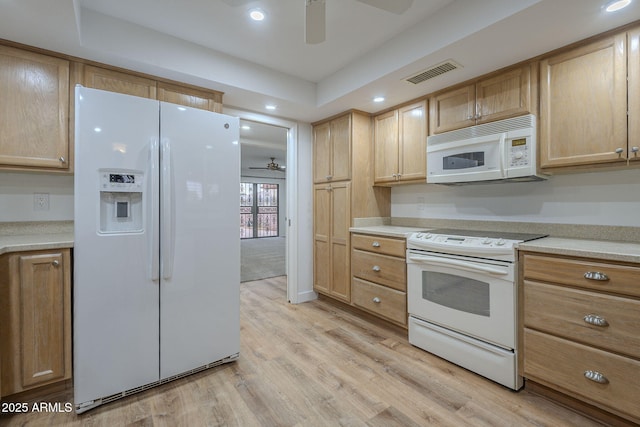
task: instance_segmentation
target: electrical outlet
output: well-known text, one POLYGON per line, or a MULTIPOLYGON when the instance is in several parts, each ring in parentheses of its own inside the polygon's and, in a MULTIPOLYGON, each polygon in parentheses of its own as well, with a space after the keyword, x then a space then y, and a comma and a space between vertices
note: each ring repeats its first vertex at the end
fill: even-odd
POLYGON ((34 193, 34 211, 48 211, 49 209, 49 193, 34 193))

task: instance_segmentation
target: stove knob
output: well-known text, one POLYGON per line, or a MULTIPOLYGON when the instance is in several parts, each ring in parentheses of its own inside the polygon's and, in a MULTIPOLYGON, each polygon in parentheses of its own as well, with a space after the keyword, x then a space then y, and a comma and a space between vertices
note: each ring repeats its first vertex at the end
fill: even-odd
POLYGON ((500 239, 495 243, 499 246, 504 246, 506 243, 507 242, 503 239, 500 239))
POLYGON ((422 233, 416 233, 415 238, 420 239, 422 238, 424 234, 422 233))
POLYGON ((484 238, 481 243, 484 245, 488 245, 492 243, 491 239, 487 238, 484 238))
POLYGON ((429 239, 433 237, 434 236, 430 233, 426 233, 424 236, 424 239, 429 239))

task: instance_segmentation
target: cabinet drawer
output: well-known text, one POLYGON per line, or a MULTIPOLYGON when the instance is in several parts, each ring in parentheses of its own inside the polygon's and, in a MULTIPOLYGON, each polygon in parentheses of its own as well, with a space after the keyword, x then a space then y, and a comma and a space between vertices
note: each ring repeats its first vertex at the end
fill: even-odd
POLYGON ((638 281, 640 277, 640 268, 636 267, 594 262, 587 260, 575 260, 526 254, 524 264, 524 279, 532 279, 575 286, 607 292, 616 293, 640 297, 640 285, 638 281), (590 279, 586 276, 593 277, 590 279))
POLYGON ((634 357, 640 358, 640 301, 554 285, 525 281, 524 290, 524 322, 527 327, 588 344, 634 357), (596 326, 602 320, 606 321, 606 325, 596 326), (598 316, 598 318, 591 317, 585 320, 585 316, 598 316))
POLYGON ((358 249, 405 258, 406 241, 403 239, 397 239, 373 236, 356 234, 352 234, 352 246, 354 249, 358 249))
POLYGON ((406 263, 404 259, 354 249, 352 252, 352 275, 360 278, 390 287, 401 291, 406 292, 406 263))
POLYGON ((569 392, 599 407, 635 420, 640 422, 640 407, 637 400, 640 395, 640 361, 613 354, 525 328, 524 340, 525 346, 525 356, 524 369, 525 377, 564 392, 569 392), (600 373, 606 378, 606 383, 600 383, 587 379, 585 374, 588 370, 600 373))
POLYGON ((356 278, 353 278, 352 287, 352 303, 356 306, 363 308, 375 314, 400 324, 407 325, 406 293, 395 290, 356 278))

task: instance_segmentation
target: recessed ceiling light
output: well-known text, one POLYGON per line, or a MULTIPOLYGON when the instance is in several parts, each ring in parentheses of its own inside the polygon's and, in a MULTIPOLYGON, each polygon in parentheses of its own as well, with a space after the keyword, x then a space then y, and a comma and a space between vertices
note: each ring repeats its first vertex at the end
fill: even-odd
POLYGON ((257 21, 261 21, 265 19, 266 15, 264 11, 256 8, 257 9, 253 9, 249 10, 249 15, 252 20, 257 21))
POLYGON ((632 0, 615 0, 606 4, 605 9, 608 12, 614 12, 624 8, 630 4, 632 0))
POLYGON ((244 130, 249 130, 252 128, 248 125, 243 125, 240 127, 244 130))
POLYGON ((265 107, 267 110, 274 110, 278 107, 277 106, 272 104, 269 104, 265 105, 265 107))
POLYGON ((373 102, 379 103, 384 101, 385 99, 385 98, 381 96, 378 96, 373 98, 373 102))

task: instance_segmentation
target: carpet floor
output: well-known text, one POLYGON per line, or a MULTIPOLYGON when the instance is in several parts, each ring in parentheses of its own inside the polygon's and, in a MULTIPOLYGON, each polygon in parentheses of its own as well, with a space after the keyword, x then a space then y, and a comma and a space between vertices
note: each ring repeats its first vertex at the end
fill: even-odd
POLYGON ((241 282, 245 282, 286 275, 285 260, 285 247, 286 239, 283 237, 273 237, 269 238, 241 239, 241 282))

